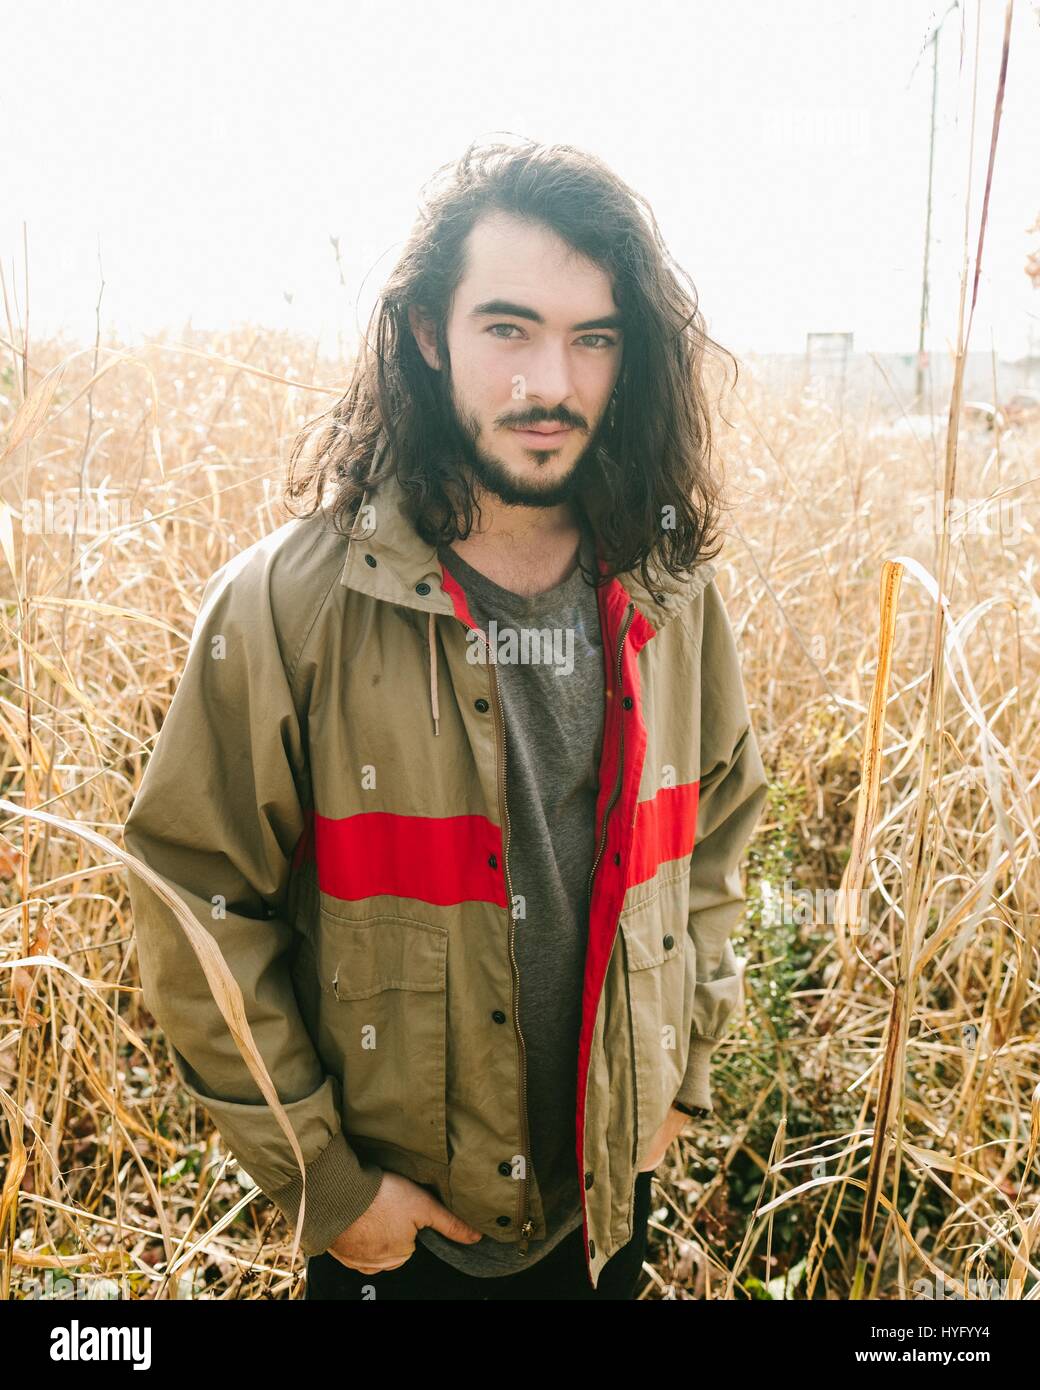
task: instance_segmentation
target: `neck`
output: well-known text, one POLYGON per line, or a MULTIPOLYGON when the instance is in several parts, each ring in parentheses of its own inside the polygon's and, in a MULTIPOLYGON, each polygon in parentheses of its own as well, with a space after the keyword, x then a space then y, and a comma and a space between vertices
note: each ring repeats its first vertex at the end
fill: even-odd
POLYGON ((574 571, 582 536, 576 509, 568 502, 545 508, 506 505, 482 489, 477 497, 480 508, 479 520, 467 538, 451 542, 451 548, 476 570, 511 592, 532 596, 547 591, 565 580, 574 571))

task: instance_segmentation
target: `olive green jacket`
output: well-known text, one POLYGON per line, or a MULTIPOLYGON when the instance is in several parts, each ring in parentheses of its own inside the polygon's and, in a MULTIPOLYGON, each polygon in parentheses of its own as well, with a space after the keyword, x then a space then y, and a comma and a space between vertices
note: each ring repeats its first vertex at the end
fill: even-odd
MULTIPOLYGON (((125 826, 125 844, 173 889, 216 941, 241 989, 248 1022, 304 1154, 307 1189, 301 1247, 307 1255, 324 1249, 371 1204, 385 1168, 423 1184, 454 1213, 495 1240, 528 1242, 546 1234, 537 1176, 531 1169, 523 1044, 518 1018, 503 715, 494 661, 474 661, 466 595, 403 514, 394 478, 368 493, 349 540, 319 513, 290 521, 224 564, 207 583, 183 672, 125 826)), ((631 1233, 635 1174, 675 1098, 711 1110, 710 1056, 739 997, 740 980, 730 937, 744 910, 739 863, 764 803, 766 778, 747 708, 734 637, 709 562, 682 584, 669 580, 649 591, 630 573, 597 590, 605 655, 606 693, 575 1101, 575 1156, 590 1284, 631 1233)), ((289 1141, 242 1059, 181 923, 137 873, 129 879, 144 999, 167 1038, 176 1072, 252 1179, 292 1219, 297 1218, 303 1181, 289 1141)))

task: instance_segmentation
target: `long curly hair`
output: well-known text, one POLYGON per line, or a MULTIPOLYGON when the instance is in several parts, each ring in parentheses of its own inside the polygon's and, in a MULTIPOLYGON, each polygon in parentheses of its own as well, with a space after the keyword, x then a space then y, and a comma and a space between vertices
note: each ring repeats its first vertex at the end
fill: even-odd
POLYGON ((467 237, 480 217, 499 211, 544 225, 610 276, 625 330, 622 370, 593 445, 578 502, 597 539, 606 571, 588 578, 599 583, 626 571, 637 571, 647 588, 655 587, 647 565, 681 580, 698 561, 714 558, 723 545, 716 526, 724 502, 716 471, 704 368, 713 349, 737 366, 736 359, 707 336, 691 279, 671 260, 650 205, 596 157, 567 144, 476 142, 457 160, 439 168, 421 192, 419 217, 373 311, 366 337, 354 360, 346 391, 332 408, 306 422, 292 446, 282 499, 292 516, 311 515, 320 505, 337 530, 349 533, 365 491, 396 470, 410 520, 427 544, 438 545, 467 537, 474 523, 474 483, 460 463, 447 373, 431 370, 418 349, 407 314, 413 304, 434 321, 440 359, 449 363, 446 325, 456 287, 464 271, 467 237), (381 435, 387 447, 375 459, 381 435))

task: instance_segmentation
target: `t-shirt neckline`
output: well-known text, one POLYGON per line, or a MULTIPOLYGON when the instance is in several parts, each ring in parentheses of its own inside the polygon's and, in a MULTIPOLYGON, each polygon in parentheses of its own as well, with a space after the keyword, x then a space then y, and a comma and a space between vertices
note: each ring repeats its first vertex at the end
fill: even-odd
POLYGON ((583 525, 577 563, 569 575, 552 588, 535 595, 521 595, 503 587, 479 571, 448 545, 439 548, 439 555, 442 561, 464 588, 472 588, 499 606, 532 613, 570 603, 578 598, 584 585, 588 583, 581 569, 580 559, 584 558, 587 565, 594 561, 595 553, 591 532, 583 525))

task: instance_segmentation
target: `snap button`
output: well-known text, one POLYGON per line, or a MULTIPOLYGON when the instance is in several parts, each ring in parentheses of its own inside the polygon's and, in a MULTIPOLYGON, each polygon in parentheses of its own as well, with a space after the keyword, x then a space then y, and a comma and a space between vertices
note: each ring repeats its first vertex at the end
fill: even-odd
POLYGON ((629 696, 625 696, 623 699, 623 707, 627 710, 631 710, 633 707, 633 699, 629 696))
POLYGON ((670 950, 675 944, 674 937, 670 935, 666 935, 663 940, 663 945, 666 950, 670 950))
POLYGON ((415 590, 418 594, 424 596, 429 594, 431 590, 430 586, 427 582, 423 581, 415 585, 415 590))
POLYGON ((484 713, 489 710, 489 702, 483 698, 478 698, 475 702, 475 707, 478 712, 484 713))
POLYGON ((587 1191, 593 1184, 594 1179, 592 1171, 587 1171, 584 1176, 584 1186, 587 1191))
POLYGON ((614 857, 614 861, 615 865, 620 865, 621 859, 620 852, 615 852, 614 857))
POLYGON ((491 854, 488 860, 489 866, 493 868, 493 869, 497 868, 497 858, 495 854, 491 854))
POLYGON ((507 1016, 502 1010, 494 1010, 491 1015, 494 1022, 501 1024, 505 1023, 507 1016))
POLYGON ((511 1218, 505 1215, 501 1215, 496 1218, 498 1226, 507 1226, 511 1224, 511 1218))
POLYGON ((590 1239, 588 1246, 589 1253, 589 1257, 593 1259, 595 1258, 596 1250, 594 1240, 590 1239))
POLYGON ((374 556, 369 553, 366 553, 365 558, 365 562, 371 567, 376 567, 377 562, 374 556))
POLYGON ((662 606, 665 602, 665 594, 657 592, 653 595, 656 602, 662 606))
POLYGON ((507 1161, 502 1161, 498 1166, 498 1170, 501 1175, 505 1177, 511 1176, 512 1172, 512 1165, 507 1161))

